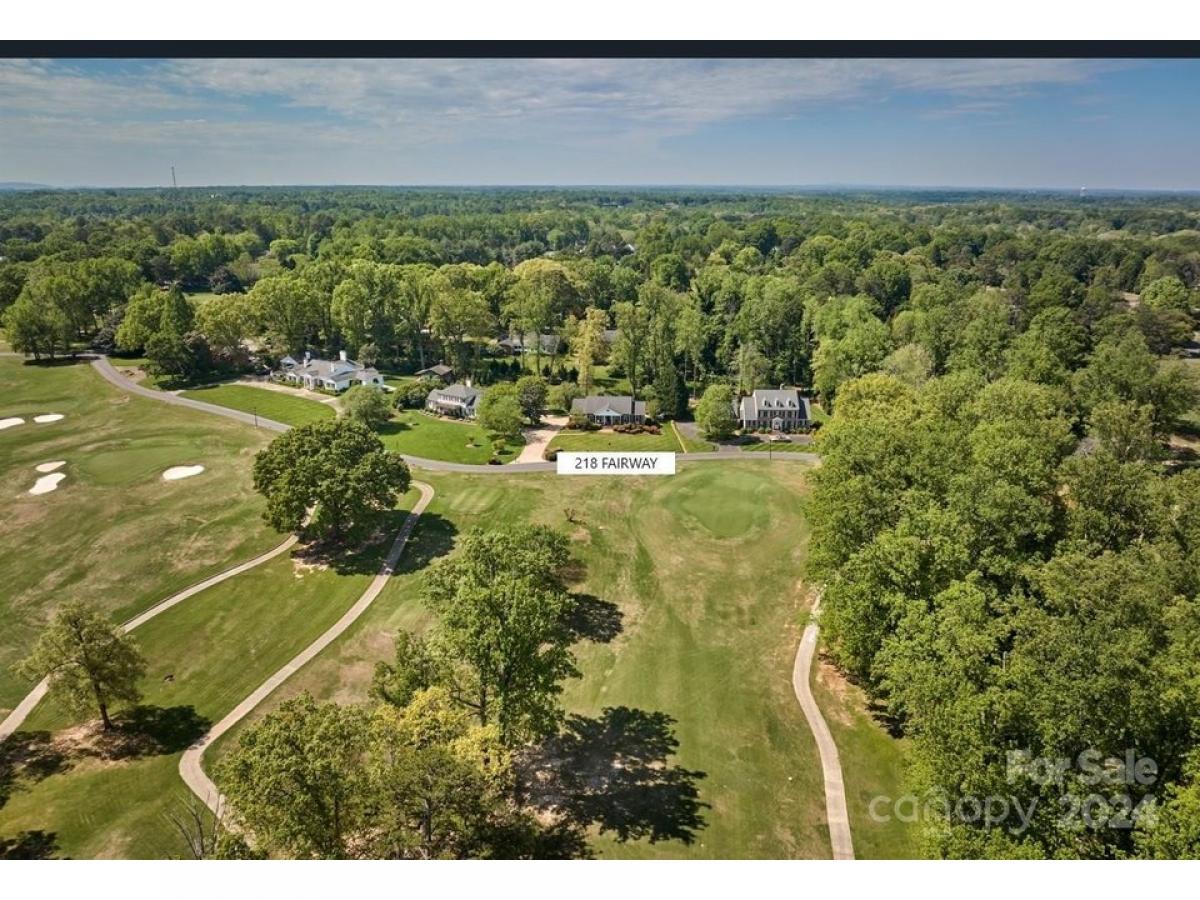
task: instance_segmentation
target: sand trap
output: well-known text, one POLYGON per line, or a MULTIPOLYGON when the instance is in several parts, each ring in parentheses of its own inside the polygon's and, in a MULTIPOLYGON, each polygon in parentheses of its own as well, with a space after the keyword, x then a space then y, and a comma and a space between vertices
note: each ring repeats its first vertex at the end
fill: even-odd
POLYGON ((56 490, 59 483, 66 477, 65 473, 55 473, 42 476, 36 480, 36 484, 27 492, 32 495, 39 495, 48 493, 56 490))
POLYGON ((0 419, 0 430, 2 430, 19 425, 24 424, 25 420, 19 417, 12 417, 0 419))
POLYGON ((33 420, 35 423, 44 424, 58 421, 64 418, 64 414, 52 413, 47 414, 42 414, 35 416, 33 420))
POLYGON ((53 472, 65 465, 66 461, 61 460, 57 461, 51 461, 40 464, 35 467, 35 470, 40 473, 48 473, 53 472))
POLYGON ((202 465, 191 465, 189 466, 176 466, 169 468, 163 472, 162 476, 164 480, 173 481, 191 477, 202 473, 206 468, 202 465))

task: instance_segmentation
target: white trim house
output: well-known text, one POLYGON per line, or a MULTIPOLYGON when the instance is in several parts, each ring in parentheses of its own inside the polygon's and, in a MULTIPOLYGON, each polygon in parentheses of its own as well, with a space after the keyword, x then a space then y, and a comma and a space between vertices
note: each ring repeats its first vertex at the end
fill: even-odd
POLYGON ((454 384, 443 387, 433 388, 426 399, 426 409, 437 414, 468 419, 475 419, 477 402, 482 392, 468 384, 454 384))
POLYGON ((644 423, 645 417, 645 401, 634 401, 631 396, 615 396, 600 395, 574 399, 570 414, 584 416, 590 421, 601 426, 612 426, 618 424, 644 423))
POLYGON ((811 424, 811 412, 809 399, 800 395, 799 389, 781 389, 775 390, 757 390, 735 402, 735 413, 743 429, 751 430, 766 429, 781 432, 788 432, 807 427, 811 424))
POLYGON ((366 367, 355 361, 348 359, 345 351, 341 351, 337 360, 327 360, 311 357, 307 352, 299 362, 290 356, 285 356, 280 363, 280 369, 275 373, 278 380, 312 390, 325 390, 339 393, 359 384, 384 385, 384 377, 372 367, 366 367))

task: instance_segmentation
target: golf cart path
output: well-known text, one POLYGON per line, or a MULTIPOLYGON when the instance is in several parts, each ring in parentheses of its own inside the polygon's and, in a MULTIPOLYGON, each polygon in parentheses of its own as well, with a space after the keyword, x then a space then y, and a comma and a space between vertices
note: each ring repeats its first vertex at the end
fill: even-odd
POLYGON ((816 741, 823 775, 827 820, 834 860, 853 860, 854 855, 839 754, 834 740, 811 691, 811 670, 819 632, 817 621, 821 599, 819 594, 811 609, 809 624, 805 627, 794 663, 792 679, 793 689, 816 741))
POLYGON ((209 746, 244 718, 293 674, 318 655, 349 628, 371 605, 381 592, 395 569, 416 523, 434 495, 433 487, 415 480, 411 483, 422 493, 396 537, 379 572, 359 598, 339 620, 268 679, 187 749, 180 759, 179 774, 190 790, 219 817, 225 804, 217 787, 203 770, 203 754, 209 746))
MULTIPOLYGON (((143 387, 124 375, 103 356, 98 356, 90 363, 104 379, 123 391, 173 405, 185 407, 225 417, 246 424, 278 432, 290 430, 287 424, 230 408, 143 387)), ((556 470, 555 462, 535 461, 519 461, 497 466, 482 464, 457 463, 400 454, 409 465, 431 471, 497 475, 533 472, 551 472, 556 470)), ((761 459, 766 463, 772 454, 764 453, 743 453, 729 448, 720 451, 679 454, 676 460, 681 463, 732 459, 736 460, 761 459)), ((819 463, 820 458, 818 454, 797 452, 776 454, 776 460, 784 459, 813 464, 819 463)))
MULTIPOLYGON (((252 559, 229 568, 192 585, 160 601, 121 625, 121 630, 127 633, 191 597, 213 586, 265 563, 290 549, 297 541, 296 535, 292 535, 275 547, 252 559)), ((48 691, 48 679, 43 679, 10 713, 0 724, 0 741, 4 740, 18 729, 48 691)))

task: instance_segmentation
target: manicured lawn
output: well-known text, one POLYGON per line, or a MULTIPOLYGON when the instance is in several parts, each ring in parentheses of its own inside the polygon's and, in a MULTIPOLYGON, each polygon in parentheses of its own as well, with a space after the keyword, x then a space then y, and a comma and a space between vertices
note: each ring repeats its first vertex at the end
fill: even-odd
POLYGON ((681 452, 682 448, 672 429, 666 427, 660 435, 646 434, 625 434, 608 431, 582 432, 563 431, 551 441, 550 447, 555 450, 578 451, 670 451, 681 452))
POLYGON ((144 357, 128 357, 108 356, 109 361, 115 368, 143 368, 148 364, 148 360, 144 357))
MULTIPOLYGON (((405 513, 398 512, 387 526, 387 538, 332 567, 304 565, 285 555, 184 602, 133 633, 148 661, 143 702, 178 722, 176 740, 158 752, 115 761, 83 757, 69 759, 69 767, 39 781, 20 781, 6 803, 0 800, 0 837, 32 829, 54 833, 60 854, 75 857, 159 857, 184 854, 180 838, 163 819, 188 793, 177 775, 178 758, 185 746, 339 618, 367 586, 405 513)), ((72 719, 47 702, 32 714, 24 733, 62 729, 72 719)), ((401 506, 410 507, 417 494, 412 491, 401 506)))
POLYGON ((262 551, 280 539, 261 522, 262 501, 252 489, 250 471, 253 456, 268 437, 239 424, 122 393, 102 380, 87 364, 35 366, 0 358, 0 418, 19 415, 27 423, 0 431, 0 498, 5 512, 0 521, 0 716, 6 713, 30 687, 14 675, 10 667, 28 652, 38 632, 64 598, 83 598, 120 621, 205 576, 262 551), (36 464, 63 459, 65 478, 54 492, 38 496, 27 494, 38 476, 36 464), (177 482, 164 482, 160 474, 170 466, 204 464, 203 474, 177 482), (66 418, 49 424, 33 424, 33 415, 62 412, 66 418))
POLYGON ((222 384, 181 391, 182 396, 250 413, 256 413, 260 416, 294 426, 302 425, 332 417, 336 415, 332 405, 272 390, 245 385, 222 384))
MULTIPOLYGON (((473 423, 439 418, 420 411, 406 410, 397 413, 381 431, 380 435, 386 447, 394 452, 431 459, 474 464, 486 464, 492 457, 492 435, 481 426, 473 423)), ((505 463, 519 454, 522 444, 506 444, 499 456, 505 463)))
POLYGON ((803 444, 791 442, 765 442, 742 445, 743 452, 797 452, 810 453, 815 452, 812 444, 803 444))
POLYGON ((714 445, 711 443, 702 439, 689 437, 685 432, 677 427, 672 421, 665 426, 671 429, 682 448, 684 452, 690 453, 707 452, 714 450, 714 445))
MULTIPOLYGON (((565 479, 550 475, 467 476, 425 473, 438 492, 414 536, 416 552, 357 626, 271 697, 262 711, 303 690, 344 703, 365 699, 375 661, 391 658, 393 634, 399 629, 421 629, 433 620, 418 598, 424 557, 440 554, 468 528, 520 521, 548 524, 572 536, 572 551, 583 563, 583 577, 573 590, 615 605, 619 631, 610 642, 582 641, 575 646, 582 677, 566 683, 566 709, 593 718, 610 706, 671 715, 677 750, 665 763, 685 767, 699 792, 704 822, 689 843, 679 839, 620 841, 611 833, 593 834, 592 847, 602 857, 820 857, 829 855, 820 772, 814 745, 791 690, 790 677, 807 591, 801 580, 808 536, 801 508, 806 468, 767 471, 754 462, 688 467, 675 477, 658 479, 565 479)), ((836 732, 850 754, 864 753, 861 761, 844 759, 850 790, 894 789, 899 753, 893 741, 861 710, 861 695, 842 700, 851 719, 836 732)), ((893 831, 860 834, 858 808, 852 799, 852 820, 863 857, 876 851, 910 855, 908 835, 893 831)), ((237 737, 230 735, 214 752, 225 753, 237 737)))

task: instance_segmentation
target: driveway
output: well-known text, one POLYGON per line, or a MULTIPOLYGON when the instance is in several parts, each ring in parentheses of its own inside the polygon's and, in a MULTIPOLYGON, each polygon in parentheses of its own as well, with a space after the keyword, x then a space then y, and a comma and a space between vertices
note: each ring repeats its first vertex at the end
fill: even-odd
MULTIPOLYGON (((123 391, 170 404, 190 408, 279 432, 288 431, 290 426, 273 420, 232 409, 139 386, 112 365, 104 356, 94 358, 92 365, 102 377, 123 391)), ((449 462, 402 454, 402 458, 411 466, 437 472, 453 472, 467 474, 506 474, 555 471, 555 463, 542 461, 539 453, 536 461, 523 461, 524 451, 517 461, 504 465, 469 464, 449 462)), ((768 461, 768 453, 742 453, 739 448, 723 444, 717 452, 678 454, 678 462, 696 462, 729 459, 735 459, 768 461)), ((774 460, 791 460, 812 464, 819 463, 820 457, 816 453, 797 453, 778 454, 774 460)))
POLYGON ((544 450, 551 441, 566 425, 569 417, 563 416, 546 416, 541 426, 525 429, 523 433, 526 443, 520 454, 515 458, 514 463, 544 462, 544 450))

